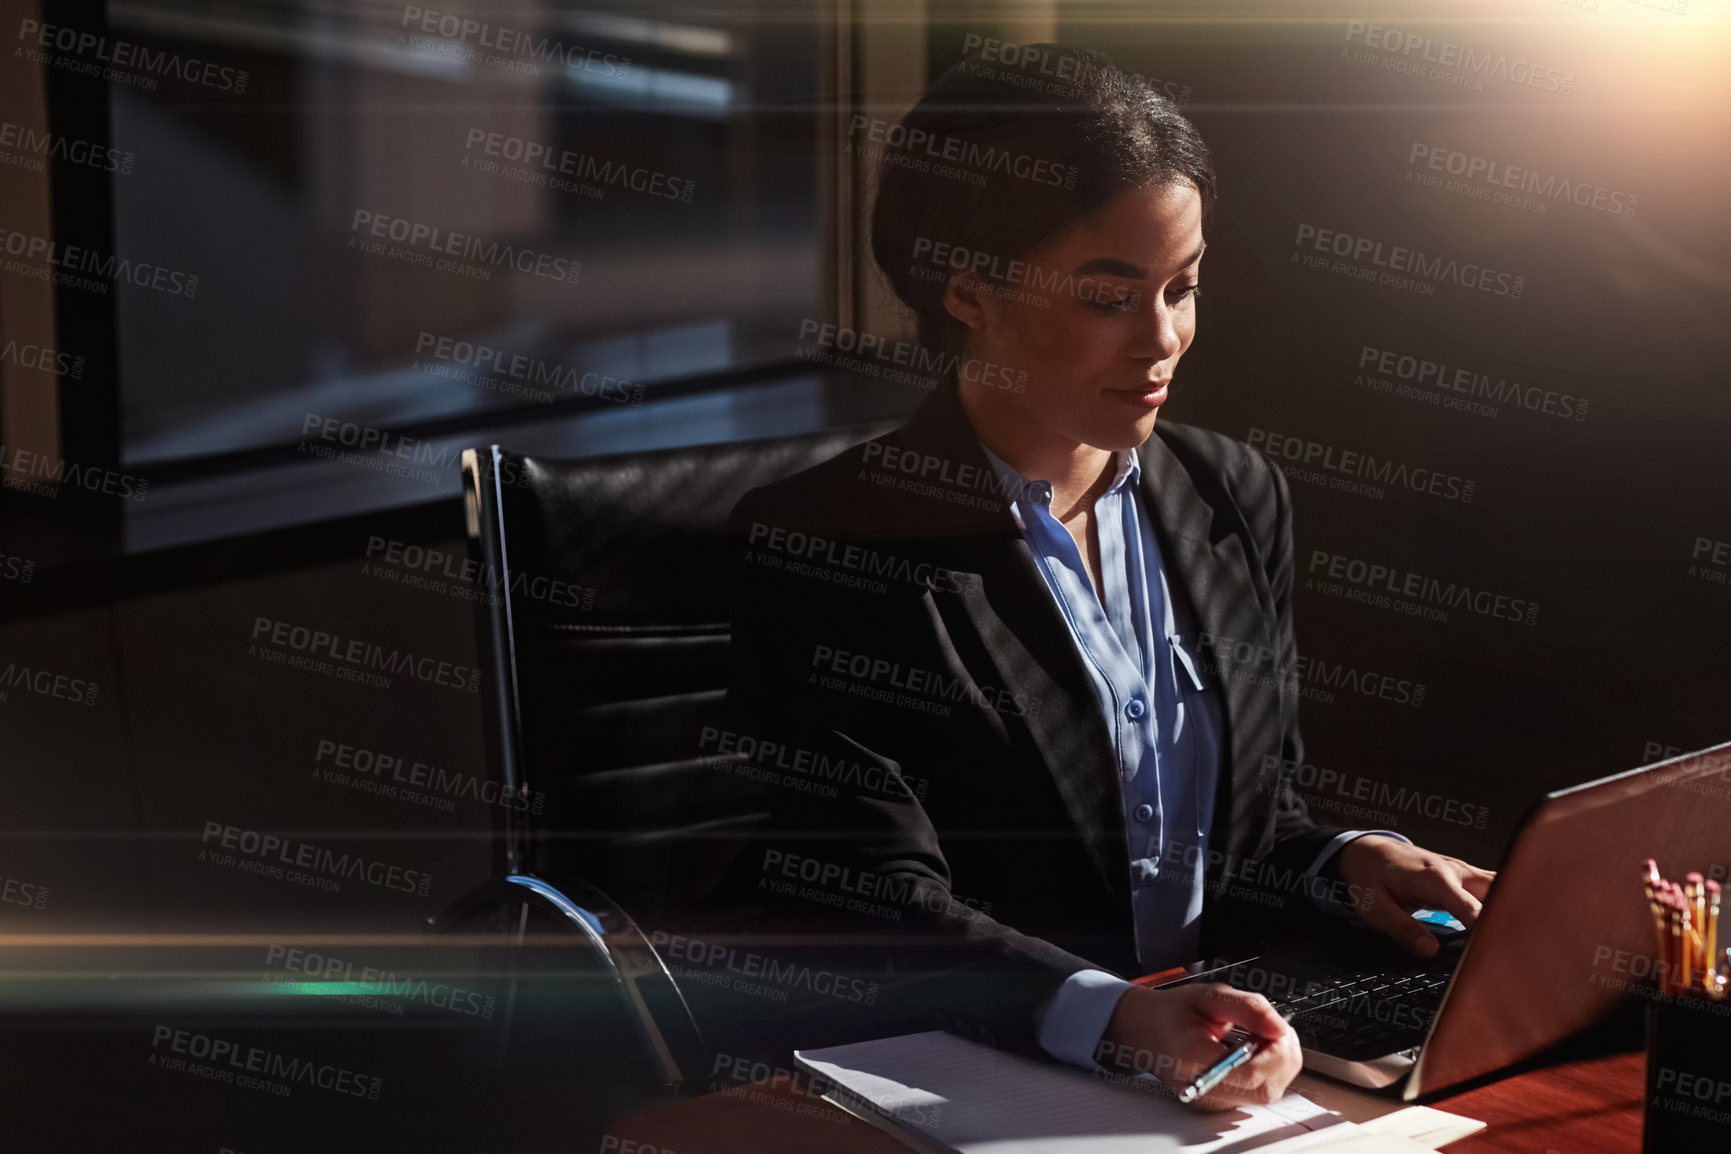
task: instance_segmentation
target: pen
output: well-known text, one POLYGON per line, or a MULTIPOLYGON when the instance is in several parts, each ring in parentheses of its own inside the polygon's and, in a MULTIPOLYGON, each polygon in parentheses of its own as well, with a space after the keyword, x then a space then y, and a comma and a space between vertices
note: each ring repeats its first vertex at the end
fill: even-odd
POLYGON ((1244 1041, 1235 1046, 1211 1067, 1197 1076, 1178 1096, 1178 1102, 1186 1104, 1191 1103, 1211 1090, 1236 1068, 1249 1060, 1258 1047, 1260 1040, 1248 1036, 1244 1041))

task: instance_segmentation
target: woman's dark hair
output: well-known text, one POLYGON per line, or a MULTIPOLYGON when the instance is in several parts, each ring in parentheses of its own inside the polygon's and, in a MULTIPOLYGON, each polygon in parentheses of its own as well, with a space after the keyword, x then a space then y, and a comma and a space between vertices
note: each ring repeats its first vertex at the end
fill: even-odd
POLYGON ((921 345, 960 353, 963 326, 943 309, 947 260, 978 254, 1000 269, 1129 188, 1187 180, 1200 192, 1205 228, 1215 200, 1215 181, 1210 152, 1191 123, 1143 77, 1121 70, 1100 53, 1046 44, 1017 48, 1011 62, 972 57, 950 67, 896 126, 854 123, 881 150, 871 222, 872 253, 897 295, 915 313, 921 345))

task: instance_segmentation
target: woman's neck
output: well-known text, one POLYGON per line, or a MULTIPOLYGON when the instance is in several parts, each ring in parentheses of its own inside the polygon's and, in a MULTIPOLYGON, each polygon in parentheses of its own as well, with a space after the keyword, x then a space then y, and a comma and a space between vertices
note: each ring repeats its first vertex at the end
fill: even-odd
POLYGON ((1079 504, 1091 507, 1093 498, 1108 486, 1115 471, 1115 453, 1071 440, 1029 423, 1022 415, 973 401, 965 389, 961 391, 961 402, 975 433, 985 447, 1029 480, 1046 480, 1053 485, 1052 515, 1062 521, 1075 512, 1079 504))

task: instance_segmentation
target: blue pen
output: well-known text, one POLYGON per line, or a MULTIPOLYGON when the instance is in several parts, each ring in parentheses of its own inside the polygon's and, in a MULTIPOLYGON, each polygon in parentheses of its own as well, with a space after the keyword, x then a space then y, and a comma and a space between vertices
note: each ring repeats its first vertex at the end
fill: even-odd
POLYGON ((1258 1047, 1258 1038, 1248 1037, 1234 1047, 1214 1065, 1197 1076, 1178 1096, 1178 1102, 1187 1104, 1191 1103, 1214 1088, 1232 1071, 1249 1060, 1258 1047))

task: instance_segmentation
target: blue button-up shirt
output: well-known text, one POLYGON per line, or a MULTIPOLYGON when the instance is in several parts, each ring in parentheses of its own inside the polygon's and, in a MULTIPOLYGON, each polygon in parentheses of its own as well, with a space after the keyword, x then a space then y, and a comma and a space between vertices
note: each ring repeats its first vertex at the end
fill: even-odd
POLYGON ((1194 864, 1205 859, 1218 773, 1222 724, 1219 696, 1204 690, 1198 665, 1177 632, 1171 596, 1156 537, 1138 490, 1141 469, 1134 449, 1121 453, 1110 487, 1094 501, 1094 514, 1101 564, 1098 596, 1073 538, 1051 513, 1052 486, 1045 481, 1026 481, 988 450, 987 455, 1009 491, 1022 497, 1011 508, 1081 653, 1112 737, 1127 829, 1137 957, 1146 973, 1196 959, 1205 875, 1194 864))
MULTIPOLYGON (((1135 449, 1120 451, 1111 485, 1094 501, 1093 516, 1101 554, 1098 595, 1071 533, 1051 515, 1052 484, 1026 479, 987 448, 986 455, 1012 499, 1009 509, 1028 544, 1084 661, 1113 742, 1129 850, 1134 935, 1139 964, 1147 973, 1192 961, 1198 956, 1206 855, 1221 760, 1222 708, 1218 694, 1205 686, 1191 640, 1179 634, 1158 541, 1139 490, 1140 466, 1135 449)), ((1126 982, 1101 970, 1072 974, 1040 1014, 1039 1043, 1056 1058, 1087 1067, 1126 982)), ((1325 861, 1360 831, 1351 831, 1333 840, 1307 872, 1312 879, 1325 861)))

